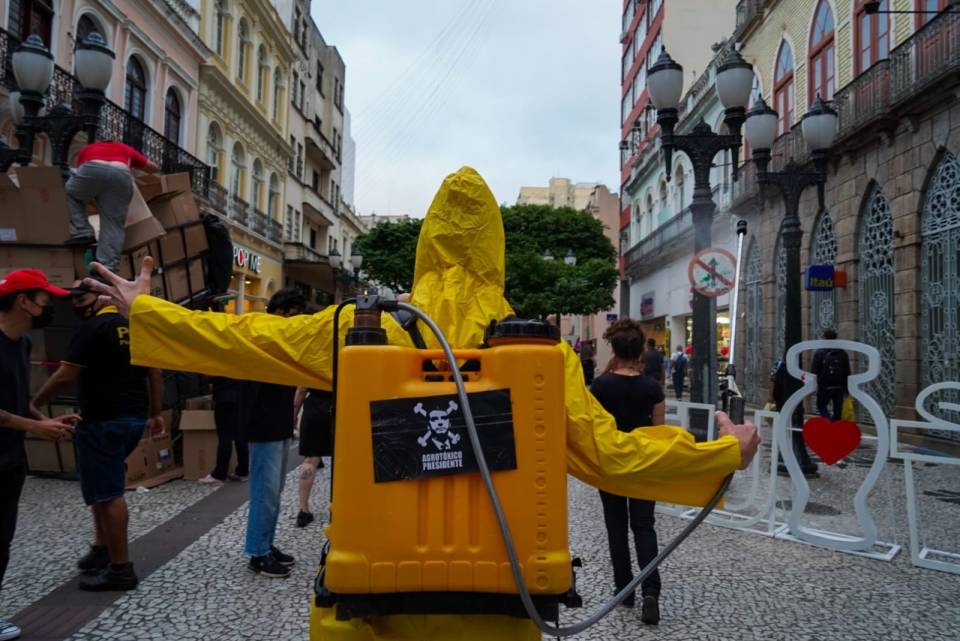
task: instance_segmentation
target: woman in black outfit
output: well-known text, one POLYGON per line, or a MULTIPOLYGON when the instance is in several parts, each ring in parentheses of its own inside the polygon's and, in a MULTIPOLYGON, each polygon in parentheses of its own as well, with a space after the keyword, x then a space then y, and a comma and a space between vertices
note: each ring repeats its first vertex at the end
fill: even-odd
MULTIPOLYGON (((643 374, 644 368, 642 361, 644 338, 640 323, 631 319, 622 319, 610 325, 603 336, 610 344, 614 353, 614 360, 607 372, 596 378, 591 387, 591 391, 604 408, 614 416, 619 430, 628 432, 641 427, 663 424, 665 408, 663 390, 656 380, 643 374)), ((643 568, 658 554, 654 512, 655 502, 624 497, 600 490, 617 593, 633 580, 628 528, 633 531, 639 566, 643 568)), ((644 623, 655 624, 659 622, 659 595, 661 586, 659 572, 655 571, 641 583, 643 597, 641 619, 644 623)), ((635 599, 632 594, 622 603, 628 607, 633 607, 635 599)))

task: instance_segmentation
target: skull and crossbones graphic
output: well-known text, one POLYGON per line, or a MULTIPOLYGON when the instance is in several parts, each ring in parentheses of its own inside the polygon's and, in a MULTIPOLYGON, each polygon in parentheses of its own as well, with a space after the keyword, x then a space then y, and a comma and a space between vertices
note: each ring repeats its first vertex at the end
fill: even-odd
POLYGON ((438 450, 450 450, 452 445, 456 445, 461 439, 460 435, 450 431, 451 422, 450 415, 459 409, 458 403, 451 400, 446 409, 436 409, 428 412, 424 409, 422 401, 413 408, 414 413, 418 414, 428 419, 428 427, 426 432, 417 439, 421 447, 427 447, 431 441, 438 450))

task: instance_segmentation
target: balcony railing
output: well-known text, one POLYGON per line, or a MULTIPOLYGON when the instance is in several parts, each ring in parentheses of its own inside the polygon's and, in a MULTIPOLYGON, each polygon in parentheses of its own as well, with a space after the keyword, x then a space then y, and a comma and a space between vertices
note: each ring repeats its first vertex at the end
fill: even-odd
POLYGON ((300 262, 328 264, 329 260, 328 257, 318 252, 314 249, 300 242, 285 241, 284 248, 285 260, 293 262, 300 262))
POLYGON ((889 110, 891 97, 890 59, 885 59, 878 62, 836 93, 834 100, 834 107, 839 114, 838 140, 842 140, 875 121, 889 110))
POLYGON ((257 209, 239 197, 231 195, 225 188, 215 182, 211 182, 206 189, 207 193, 205 197, 212 209, 234 223, 251 231, 274 243, 278 244, 282 243, 282 225, 257 209))
POLYGON ((907 40, 892 51, 890 61, 892 83, 891 94, 891 102, 895 104, 920 93, 944 79, 957 73, 960 68, 960 13, 941 13, 931 20, 907 40))
POLYGON ((734 35, 738 36, 744 32, 747 28, 757 17, 762 15, 765 6, 768 0, 740 0, 737 5, 736 10, 736 19, 734 35))
POLYGON ((624 257, 625 263, 625 269, 628 274, 635 273, 642 262, 661 252, 670 242, 675 240, 687 232, 693 230, 691 209, 686 208, 660 226, 633 247, 627 251, 624 257))
MULTIPOLYGON (((127 111, 108 99, 102 108, 97 136, 101 139, 122 141, 139 151, 156 164, 166 173, 190 172, 195 193, 205 196, 210 180, 210 167, 127 111)), ((47 109, 60 105, 66 106, 76 113, 80 113, 79 93, 81 86, 77 79, 59 66, 55 66, 51 85, 45 98, 45 105, 47 109)), ((12 54, 21 41, 7 31, 0 30, 0 83, 11 91, 16 89, 16 83, 12 68, 12 54)))

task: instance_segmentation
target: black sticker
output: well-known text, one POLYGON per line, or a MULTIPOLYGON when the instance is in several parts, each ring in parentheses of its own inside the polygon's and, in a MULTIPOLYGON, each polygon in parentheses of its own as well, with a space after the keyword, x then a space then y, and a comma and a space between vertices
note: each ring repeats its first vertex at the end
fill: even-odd
MULTIPOLYGON (((479 471, 457 395, 415 397, 371 402, 371 417, 375 482, 385 482, 473 472, 479 471)), ((517 468, 510 393, 508 389, 467 394, 485 458, 491 471, 513 470, 517 468)))

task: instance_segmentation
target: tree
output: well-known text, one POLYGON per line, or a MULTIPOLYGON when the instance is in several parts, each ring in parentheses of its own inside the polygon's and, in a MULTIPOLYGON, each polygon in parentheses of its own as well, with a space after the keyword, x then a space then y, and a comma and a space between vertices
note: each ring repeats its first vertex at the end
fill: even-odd
POLYGON ((408 292, 412 289, 417 242, 422 222, 419 218, 405 221, 387 222, 377 225, 357 239, 354 246, 364 255, 363 270, 374 281, 399 292, 408 292))

